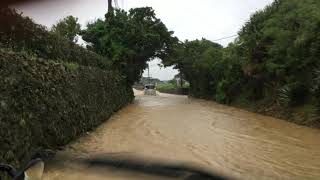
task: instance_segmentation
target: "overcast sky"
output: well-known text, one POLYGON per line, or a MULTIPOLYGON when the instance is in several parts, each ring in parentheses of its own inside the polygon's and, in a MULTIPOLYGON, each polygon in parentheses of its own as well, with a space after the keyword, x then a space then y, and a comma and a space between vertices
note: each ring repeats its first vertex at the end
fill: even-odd
MULTIPOLYGON (((251 14, 271 3, 274 0, 118 0, 120 8, 127 9, 137 7, 150 6, 154 8, 158 17, 165 23, 170 30, 174 31, 176 36, 181 40, 191 40, 205 38, 213 41, 225 37, 236 35, 244 24, 249 19, 251 14)), ((103 18, 107 8, 107 0, 49 0, 47 1, 38 1, 26 4, 16 6, 17 9, 21 11, 26 15, 31 17, 38 23, 45 25, 49 28, 60 19, 66 16, 71 15, 78 17, 83 27, 89 22, 99 18, 103 18)), ((160 59, 150 62, 150 72, 151 76, 163 80, 170 80, 178 72, 172 68, 160 69, 157 64, 161 63, 160 59)), ((225 46, 235 39, 231 38, 217 42, 225 46)))

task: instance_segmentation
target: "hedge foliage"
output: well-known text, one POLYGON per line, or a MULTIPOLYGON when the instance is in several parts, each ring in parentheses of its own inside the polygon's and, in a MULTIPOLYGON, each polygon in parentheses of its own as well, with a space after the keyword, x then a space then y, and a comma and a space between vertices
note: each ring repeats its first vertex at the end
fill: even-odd
POLYGON ((33 153, 42 149, 56 149, 60 146, 65 145, 82 134, 96 127, 108 118, 111 114, 130 102, 133 98, 133 94, 132 89, 126 86, 126 82, 117 72, 111 71, 106 71, 98 68, 92 67, 79 66, 75 64, 64 64, 32 57, 21 53, 0 51, 0 158, 0 162, 6 163, 10 163, 17 166, 22 162, 28 160, 33 153))
POLYGON ((11 49, 18 52, 23 51, 27 52, 28 54, 32 54, 45 59, 51 59, 62 62, 71 62, 80 64, 86 66, 94 66, 106 69, 110 66, 110 62, 108 59, 86 49, 61 36, 57 33, 49 32, 44 26, 34 23, 29 17, 25 17, 18 13, 14 10, 7 8, 0 8, 0 47, 3 48, 11 49))

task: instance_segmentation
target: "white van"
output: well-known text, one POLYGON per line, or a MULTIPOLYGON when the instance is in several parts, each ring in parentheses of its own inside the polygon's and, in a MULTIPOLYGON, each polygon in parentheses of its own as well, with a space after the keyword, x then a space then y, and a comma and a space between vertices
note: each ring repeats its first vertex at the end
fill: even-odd
POLYGON ((144 95, 156 96, 157 95, 156 90, 156 86, 153 84, 148 84, 146 85, 145 86, 144 91, 144 95))

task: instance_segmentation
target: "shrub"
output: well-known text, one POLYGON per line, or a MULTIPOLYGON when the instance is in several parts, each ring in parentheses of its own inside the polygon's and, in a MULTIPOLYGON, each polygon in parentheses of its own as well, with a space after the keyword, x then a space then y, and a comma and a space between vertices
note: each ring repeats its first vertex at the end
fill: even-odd
POLYGON ((313 94, 315 98, 316 104, 318 108, 318 112, 320 113, 320 72, 318 69, 315 73, 315 77, 313 83, 313 94))
POLYGON ((286 106, 296 106, 301 105, 305 103, 310 92, 309 87, 307 86, 303 83, 294 83, 286 85, 279 90, 279 99, 282 104, 286 106))
POLYGON ((110 63, 108 59, 88 50, 59 35, 58 33, 53 33, 48 31, 44 26, 36 24, 29 17, 24 17, 20 14, 19 14, 14 10, 6 8, 0 8, 0 48, 4 48, 11 49, 18 52, 23 51, 36 56, 46 59, 50 59, 62 62, 73 62, 81 65, 88 66, 93 66, 102 68, 106 69, 110 69, 110 63))
POLYGON ((227 83, 225 80, 223 80, 218 83, 215 95, 215 100, 220 103, 227 103, 228 99, 227 96, 226 92, 227 94, 227 87, 226 89, 227 83))
POLYGON ((79 66, 74 64, 65 65, 51 61, 31 57, 21 54, 4 52, 0 51, 0 145, 0 162, 6 163, 10 163, 17 166, 31 157, 32 153, 40 149, 55 149, 68 143, 82 134, 96 127, 108 118, 113 112, 118 110, 133 99, 133 93, 131 88, 126 86, 126 82, 117 71, 106 71, 98 68, 92 67, 79 66))

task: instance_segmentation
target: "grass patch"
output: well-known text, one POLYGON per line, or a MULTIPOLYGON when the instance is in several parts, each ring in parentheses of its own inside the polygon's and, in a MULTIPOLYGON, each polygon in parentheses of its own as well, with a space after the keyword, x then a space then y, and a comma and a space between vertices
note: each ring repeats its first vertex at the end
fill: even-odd
POLYGON ((188 94, 189 84, 184 84, 182 88, 181 87, 176 85, 177 84, 167 83, 162 83, 164 84, 159 84, 157 85, 157 89, 159 92, 173 94, 181 94, 185 95, 188 94))
POLYGON ((170 83, 164 83, 162 84, 158 84, 157 86, 157 90, 161 92, 164 91, 173 90, 177 89, 177 86, 174 85, 170 83))
POLYGON ((66 62, 65 64, 64 62, 65 68, 66 66, 69 70, 74 71, 78 69, 79 67, 79 65, 75 63, 70 62, 66 62))

